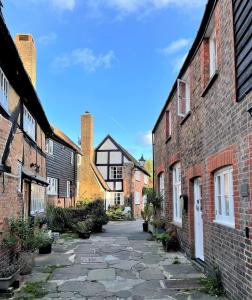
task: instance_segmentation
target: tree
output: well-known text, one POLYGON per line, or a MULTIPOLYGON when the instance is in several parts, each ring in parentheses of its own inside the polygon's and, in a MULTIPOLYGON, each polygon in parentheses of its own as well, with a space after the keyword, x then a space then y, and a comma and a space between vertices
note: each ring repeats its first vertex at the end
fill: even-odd
POLYGON ((148 183, 148 187, 153 187, 153 160, 151 159, 147 160, 146 160, 145 164, 145 168, 148 172, 150 175, 149 181, 148 183))

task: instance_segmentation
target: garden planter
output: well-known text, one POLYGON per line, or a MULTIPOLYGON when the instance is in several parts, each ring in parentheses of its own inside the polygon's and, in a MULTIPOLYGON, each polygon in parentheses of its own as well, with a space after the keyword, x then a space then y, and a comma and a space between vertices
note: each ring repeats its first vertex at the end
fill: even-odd
POLYGON ((148 223, 143 223, 143 230, 144 232, 148 232, 148 223))
POLYGON ((20 270, 17 270, 14 274, 9 277, 5 278, 0 278, 0 290, 7 290, 18 278, 20 270))
POLYGON ((45 246, 39 248, 39 254, 50 254, 52 250, 52 244, 49 244, 45 246))
POLYGON ((98 224, 95 224, 92 229, 93 232, 98 233, 102 232, 102 225, 98 224))
POLYGON ((20 263, 20 274, 22 275, 26 275, 31 273, 34 265, 35 254, 32 252, 20 252, 20 257, 19 255, 20 263))
POLYGON ((78 232, 79 238, 84 239, 89 239, 90 237, 90 233, 83 233, 79 232, 79 234, 78 232))
POLYGON ((178 251, 180 249, 180 245, 178 239, 176 237, 172 237, 167 241, 162 242, 164 249, 166 252, 173 251, 178 251))

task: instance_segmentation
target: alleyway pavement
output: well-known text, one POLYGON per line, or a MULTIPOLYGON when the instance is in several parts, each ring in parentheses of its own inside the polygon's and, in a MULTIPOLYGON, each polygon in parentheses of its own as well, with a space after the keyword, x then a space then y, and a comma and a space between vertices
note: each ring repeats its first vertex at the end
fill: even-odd
MULTIPOLYGON (((59 240, 55 246, 52 254, 37 256, 36 265, 32 274, 27 278, 27 282, 37 282, 42 283, 43 289, 47 294, 39 299, 109 299, 113 300, 122 299, 140 300, 144 299, 197 300, 204 300, 217 299, 199 291, 200 286, 199 281, 204 275, 197 270, 180 252, 172 253, 165 253, 160 245, 153 241, 148 241, 149 234, 142 233, 142 221, 127 222, 114 222, 105 226, 105 232, 91 236, 89 240, 74 239, 65 241, 59 240)), ((29 299, 29 293, 22 291, 16 295, 16 299, 29 299)))

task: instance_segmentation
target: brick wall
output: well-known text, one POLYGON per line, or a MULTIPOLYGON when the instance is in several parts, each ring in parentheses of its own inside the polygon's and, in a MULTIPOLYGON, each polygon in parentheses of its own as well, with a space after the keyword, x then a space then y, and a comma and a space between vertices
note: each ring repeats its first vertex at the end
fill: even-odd
POLYGON ((232 11, 232 0, 219 0, 215 8, 213 16, 216 28, 218 74, 209 85, 209 65, 208 40, 203 40, 196 53, 189 65, 191 84, 191 114, 183 118, 177 116, 177 91, 172 95, 167 104, 166 109, 172 113, 172 136, 167 141, 165 134, 165 115, 163 115, 155 129, 154 156, 155 185, 158 185, 158 175, 163 169, 165 173, 165 194, 166 218, 168 225, 176 228, 184 251, 193 259, 195 254, 193 180, 197 177, 201 177, 203 198, 202 204, 204 239, 204 253, 206 270, 211 269, 215 266, 219 267, 223 277, 223 282, 230 298, 235 299, 250 299, 252 292, 252 196, 252 120, 247 111, 252 99, 252 92, 241 102, 236 102, 234 46, 232 11), (214 189, 213 174, 217 169, 231 164, 233 168, 233 188, 234 194, 235 228, 214 223, 215 214, 214 201, 214 189), (183 211, 182 226, 173 225, 173 206, 172 167, 178 160, 181 164, 182 174, 182 194, 188 194, 188 212, 183 211), (249 183, 249 196, 241 195, 241 187, 249 183), (245 227, 251 229, 249 238, 245 237, 245 227))

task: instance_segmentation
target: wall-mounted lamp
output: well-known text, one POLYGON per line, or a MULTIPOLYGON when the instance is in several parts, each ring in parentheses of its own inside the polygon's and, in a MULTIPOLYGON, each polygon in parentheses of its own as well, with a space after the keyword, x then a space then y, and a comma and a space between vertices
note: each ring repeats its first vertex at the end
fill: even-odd
POLYGON ((250 115, 252 118, 252 105, 247 111, 250 115))

